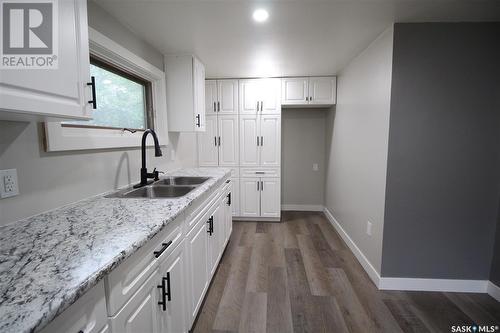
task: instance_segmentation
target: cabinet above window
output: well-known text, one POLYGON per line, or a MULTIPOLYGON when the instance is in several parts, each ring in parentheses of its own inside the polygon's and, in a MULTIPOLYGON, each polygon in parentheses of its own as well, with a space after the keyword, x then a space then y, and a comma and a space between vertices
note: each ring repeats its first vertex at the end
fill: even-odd
POLYGON ((336 102, 336 77, 332 76, 325 77, 298 77, 282 78, 282 99, 281 104, 285 107, 326 107, 334 105, 336 102))

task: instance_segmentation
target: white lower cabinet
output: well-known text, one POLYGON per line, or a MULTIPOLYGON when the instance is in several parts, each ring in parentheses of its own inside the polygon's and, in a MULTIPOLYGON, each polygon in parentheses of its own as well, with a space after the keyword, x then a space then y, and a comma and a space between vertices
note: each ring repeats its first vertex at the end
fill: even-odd
POLYGON ((281 191, 280 184, 280 178, 260 178, 254 177, 250 178, 240 178, 240 194, 241 198, 240 203, 240 217, 255 218, 259 217, 266 218, 279 218, 281 211, 280 195, 281 191))
POLYGON ((156 269, 146 281, 118 313, 115 317, 110 318, 111 326, 111 332, 118 333, 150 332, 152 333, 161 332, 161 328, 159 303, 161 299, 160 291, 158 285, 161 280, 159 269, 156 269))
POLYGON ((227 180, 220 187, 205 195, 192 205, 190 209, 172 221, 153 238, 111 272, 100 282, 86 293, 41 331, 44 333, 64 333, 68 332, 99 333, 186 333, 191 329, 211 280, 219 262, 232 230, 232 218, 231 205, 233 201, 231 181, 227 180))
POLYGON ((260 178, 240 178, 240 216, 245 217, 260 217, 260 178))
POLYGON ((102 281, 88 291, 71 306, 63 312, 41 331, 41 333, 65 333, 69 332, 98 333, 102 333, 109 332, 108 318, 106 312, 106 302, 103 283, 102 281))
POLYGON ((174 250, 174 252, 160 265, 161 287, 161 297, 160 302, 165 303, 160 305, 160 314, 161 332, 188 332, 186 316, 186 297, 187 293, 185 275, 185 259, 184 242, 174 250))
POLYGON ((204 294, 208 286, 208 257, 207 253, 208 249, 208 226, 207 222, 208 218, 207 214, 205 214, 187 236, 186 243, 188 268, 187 266, 188 275, 186 280, 188 281, 190 289, 188 303, 189 314, 188 319, 191 326, 197 314, 197 312, 202 302, 204 294))

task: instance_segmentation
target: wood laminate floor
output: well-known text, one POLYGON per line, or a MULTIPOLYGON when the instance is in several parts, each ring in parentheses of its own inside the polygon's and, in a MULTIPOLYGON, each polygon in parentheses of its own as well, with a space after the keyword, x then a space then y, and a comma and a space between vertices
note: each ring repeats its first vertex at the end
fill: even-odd
POLYGON ((451 325, 469 325, 476 323, 483 325, 500 325, 500 304, 487 294, 424 292, 395 292, 379 291, 372 282, 346 245, 322 213, 306 212, 283 212, 282 223, 248 222, 234 222, 232 236, 203 304, 193 328, 193 332, 363 332, 451 332, 451 325))

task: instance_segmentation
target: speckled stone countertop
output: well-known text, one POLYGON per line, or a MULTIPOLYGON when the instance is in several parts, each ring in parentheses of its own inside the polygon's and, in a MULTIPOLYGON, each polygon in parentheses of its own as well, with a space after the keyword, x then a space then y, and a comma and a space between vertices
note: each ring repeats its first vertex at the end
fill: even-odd
POLYGON ((230 169, 199 168, 178 170, 167 174, 167 176, 203 176, 211 178, 184 197, 173 199, 134 199, 106 198, 102 195, 80 201, 0 228, 0 332, 31 332, 40 330, 56 316, 72 304, 84 293, 95 285, 122 261, 130 256, 178 216, 200 196, 208 190, 221 185, 230 175, 230 169))

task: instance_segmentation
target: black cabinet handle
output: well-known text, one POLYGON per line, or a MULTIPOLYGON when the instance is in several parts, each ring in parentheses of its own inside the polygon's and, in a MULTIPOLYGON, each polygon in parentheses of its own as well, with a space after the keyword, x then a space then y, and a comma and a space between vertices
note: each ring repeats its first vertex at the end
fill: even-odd
POLYGON ((170 240, 170 241, 166 243, 162 243, 162 247, 159 251, 155 251, 153 252, 156 258, 157 258, 172 244, 172 240, 170 240))
POLYGON ((219 135, 218 140, 218 146, 221 146, 221 138, 219 135))
POLYGON ((170 272, 167 272, 167 276, 165 277, 163 277, 162 282, 165 282, 166 280, 167 286, 167 291, 166 293, 167 299, 170 303, 171 299, 171 294, 170 277, 170 272))
POLYGON ((259 137, 257 135, 257 146, 259 146, 259 137))
POLYGON ((167 311, 166 310, 167 301, 171 301, 171 297, 170 276, 170 272, 167 272, 167 276, 162 278, 162 284, 157 286, 157 288, 161 289, 162 300, 158 302, 158 305, 161 305, 163 311, 167 311))
POLYGON ((309 101, 309 97, 306 97, 306 101, 309 101))
POLYGON ((231 193, 232 192, 228 193, 227 198, 228 198, 227 203, 228 206, 231 206, 231 193))
POLYGON ((214 108, 213 109, 215 113, 216 111, 216 103, 214 100, 214 108))
POLYGON ((96 95, 96 90, 95 77, 93 76, 91 76, 91 82, 89 82, 88 81, 87 86, 91 86, 92 92, 92 100, 88 101, 89 104, 92 104, 92 108, 95 109, 97 108, 96 95))
POLYGON ((162 279, 162 284, 157 286, 157 288, 161 289, 161 294, 162 300, 160 301, 158 301, 158 305, 161 305, 163 311, 166 311, 166 300, 165 283, 165 279, 162 279))
POLYGON ((264 189, 264 185, 262 180, 261 182, 261 191, 265 190, 264 189))
POLYGON ((212 235, 214 231, 213 226, 213 221, 214 219, 212 215, 208 220, 207 222, 209 226, 207 231, 211 237, 211 235, 212 235))
POLYGON ((197 127, 201 127, 200 115, 199 113, 196 117, 197 121, 196 125, 197 127))
POLYGON ((218 100, 217 105, 217 111, 220 112, 220 103, 218 100))
POLYGON ((217 145, 217 137, 214 137, 214 143, 216 147, 217 145))
POLYGON ((261 146, 263 146, 263 136, 261 136, 261 146))

